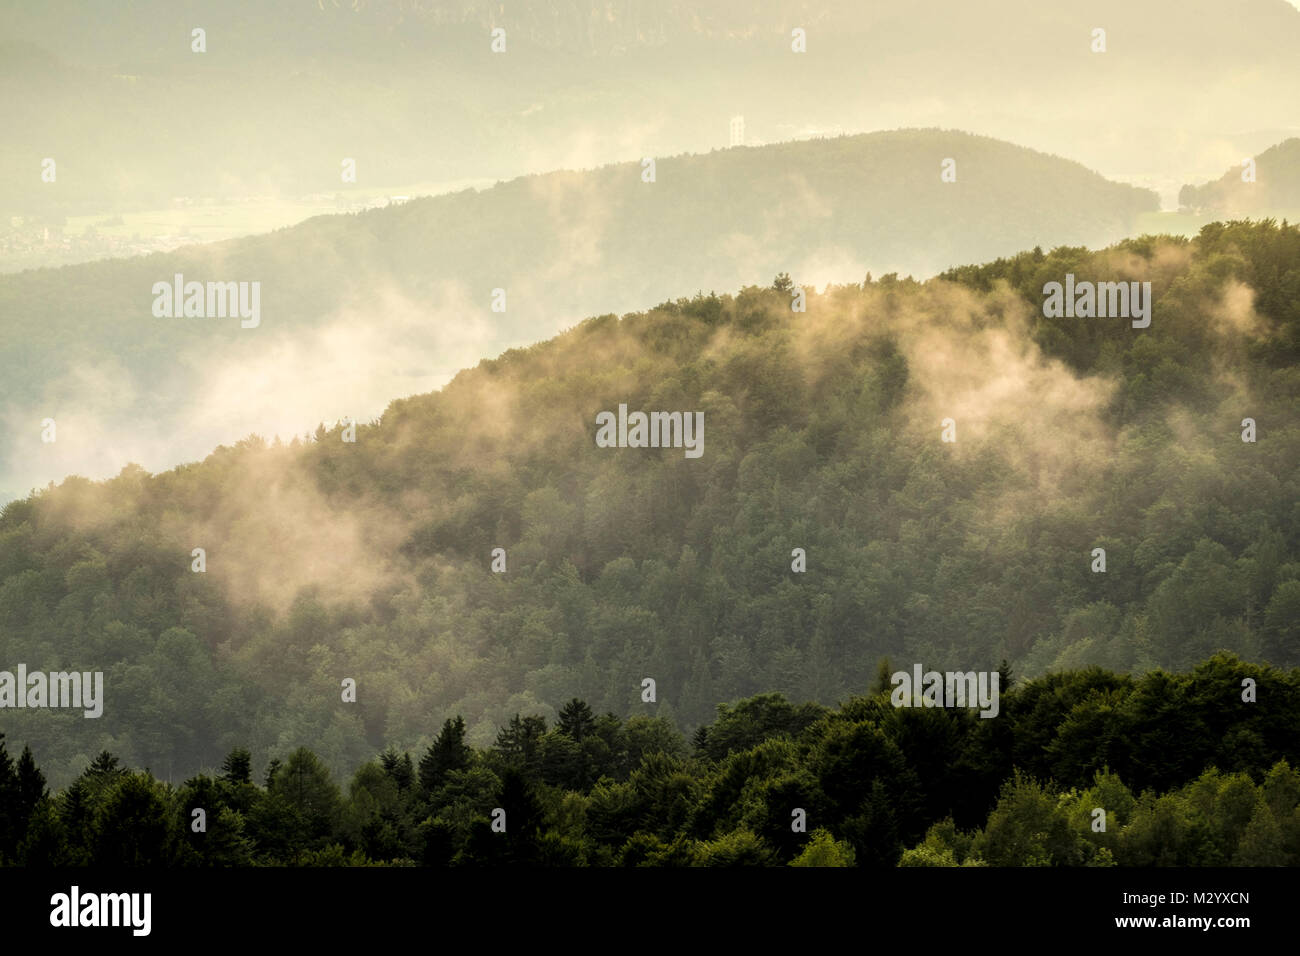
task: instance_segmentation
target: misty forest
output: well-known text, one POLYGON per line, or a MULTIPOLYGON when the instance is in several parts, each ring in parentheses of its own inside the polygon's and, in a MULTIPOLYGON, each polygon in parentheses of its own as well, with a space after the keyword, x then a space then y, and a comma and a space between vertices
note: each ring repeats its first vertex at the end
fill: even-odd
POLYGON ((1300 132, 1300 0, 935 0, 808 3, 803 0, 536 0, 135 0, 127 4, 0 2, 0 201, 0 867, 1267 867, 1300 865, 1300 132), (928 672, 996 685, 980 706, 900 692, 897 677, 928 672), (637 415, 676 426, 675 441, 627 440, 637 415), (1076 313, 1076 287, 1108 306, 1076 313))
POLYGON ((0 519, 0 604, 9 655, 59 669, 102 660, 111 704, 97 721, 69 712, 8 711, 5 733, 32 748, 9 769, 6 859, 18 861, 743 863, 823 860, 879 864, 1296 862, 1300 825, 1295 724, 1300 712, 1296 361, 1300 338, 1300 228, 1268 221, 1208 225, 1195 240, 1148 236, 1101 249, 1037 249, 921 282, 889 275, 806 293, 807 312, 791 311, 791 280, 590 319, 555 339, 479 363, 438 392, 397 401, 345 443, 340 425, 287 443, 254 437, 157 476, 131 465, 106 483, 74 478, 6 506, 0 519), (881 706, 887 658, 961 670, 1003 667, 1016 675, 999 720, 881 706), (1139 338, 1124 320, 1045 319, 1041 287, 1066 272, 1152 282, 1156 320, 1139 338), (611 453, 591 441, 596 413, 618 406, 704 410, 703 458, 666 448, 611 453), (198 848, 170 823, 197 806, 224 835, 198 848), (1069 823, 1101 800, 1116 822, 1094 837, 1069 823), (492 807, 512 818, 510 842, 488 843, 492 807), (816 838, 792 844, 791 809, 803 808, 816 838), (1242 676, 1258 682, 1258 703, 1242 704, 1242 676), (957 441, 940 442, 940 421, 952 417, 957 441), (205 549, 206 573, 193 573, 193 548, 205 549), (1028 814, 1041 838, 1017 837, 1028 814), (1241 440, 1248 417, 1262 438, 1241 440), (330 772, 349 775, 345 797, 330 772))

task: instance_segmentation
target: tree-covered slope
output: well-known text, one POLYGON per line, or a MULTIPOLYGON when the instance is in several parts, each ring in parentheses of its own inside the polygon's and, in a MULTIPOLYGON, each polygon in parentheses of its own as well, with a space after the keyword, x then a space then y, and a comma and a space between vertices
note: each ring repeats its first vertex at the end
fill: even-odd
POLYGON ((1199 186, 1185 185, 1179 196, 1179 204, 1195 212, 1219 218, 1250 216, 1289 216, 1294 219, 1300 211, 1300 138, 1290 138, 1273 146, 1253 158, 1254 169, 1243 164, 1232 168, 1218 179, 1199 186))
POLYGON ((216 764, 231 747, 249 745, 260 762, 305 744, 337 769, 351 769, 381 745, 420 746, 443 717, 464 714, 472 741, 484 743, 516 712, 548 715, 576 695, 600 711, 668 715, 689 731, 722 702, 769 690, 830 704, 871 684, 880 657, 937 669, 990 670, 1005 658, 1027 676, 1055 667, 1186 668, 1220 648, 1282 667, 1300 664, 1300 528, 1297 331, 1300 327, 1300 230, 1268 223, 1214 224, 1193 241, 1147 237, 1102 250, 1036 250, 921 284, 892 277, 807 294, 807 312, 792 312, 789 289, 747 287, 735 295, 684 298, 639 314, 597 317, 552 340, 466 370, 441 391, 397 401, 348 443, 338 427, 286 446, 253 438, 161 475, 133 467, 103 484, 76 479, 7 507, 0 518, 0 626, 5 660, 45 670, 104 670, 106 705, 99 720, 54 711, 5 713, 10 741, 30 741, 54 779, 68 779, 102 747, 169 777, 216 764), (1152 325, 1135 330, 1127 319, 1045 319, 1041 288, 1070 274, 1082 279, 1152 282, 1152 325), (597 447, 596 416, 623 403, 631 410, 703 411, 703 450, 597 447), (356 703, 340 700, 343 679, 357 681, 356 703), (206 572, 191 571, 193 548, 206 549, 206 572), (641 702, 645 677, 656 680, 657 702, 641 702), (1244 418, 1255 421, 1258 441, 1241 441, 1244 418), (505 549, 505 573, 492 571, 494 548, 505 549), (806 551, 806 571, 792 570, 794 548, 806 551), (1096 548, 1106 549, 1106 572, 1093 572, 1096 548), (941 441, 943 419, 952 419, 956 442, 941 441))
POLYGON ((546 338, 582 316, 633 309, 687 292, 740 288, 782 272, 817 285, 893 270, 925 274, 1047 243, 1098 244, 1127 236, 1135 216, 1156 206, 1153 193, 1110 182, 1072 162, 983 137, 935 130, 909 130, 659 159, 651 184, 638 162, 518 179, 481 192, 467 191, 359 214, 321 217, 271 234, 146 256, 0 277, 0 313, 13 319, 12 331, 0 340, 0 363, 10 370, 0 401, 0 413, 17 424, 0 444, 0 487, 26 489, 71 472, 109 476, 124 455, 157 470, 257 430, 288 436, 341 416, 372 418, 394 397, 426 391, 485 356, 546 338), (154 283, 172 283, 178 273, 188 282, 260 282, 260 322, 243 329, 238 318, 157 318, 154 283), (67 427, 62 444, 42 445, 36 424, 49 415, 67 427), (941 182, 941 161, 955 159, 957 182, 941 182))

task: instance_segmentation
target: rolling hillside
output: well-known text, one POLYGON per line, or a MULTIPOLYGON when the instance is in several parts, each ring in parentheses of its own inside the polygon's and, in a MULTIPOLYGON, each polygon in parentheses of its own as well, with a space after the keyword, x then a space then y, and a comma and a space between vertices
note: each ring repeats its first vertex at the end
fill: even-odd
POLYGON ((889 277, 809 293, 803 314, 783 286, 679 299, 642 313, 599 316, 554 339, 465 370, 442 390, 393 402, 375 424, 283 444, 254 437, 161 475, 131 465, 107 483, 75 478, 5 508, 0 519, 0 626, 7 659, 42 668, 104 671, 104 716, 10 710, 4 727, 12 742, 31 741, 52 780, 70 780, 102 748, 175 779, 247 743, 259 763, 302 744, 345 773, 385 744, 422 747, 445 716, 465 715, 470 741, 483 744, 515 713, 553 714, 575 695, 602 711, 671 717, 686 731, 712 717, 716 703, 770 690, 829 704, 871 685, 881 658, 988 671, 1005 658, 1026 677, 1050 668, 1187 669, 1220 648, 1286 668, 1300 663, 1300 531, 1296 361, 1300 354, 1300 229, 1244 223, 1208 226, 1196 241, 1148 237, 1094 252, 1079 247, 1027 252, 921 283, 889 277), (1065 275, 1152 283, 1152 325, 1136 331, 1126 319, 1045 319, 1041 288, 1065 275), (597 414, 619 408, 703 413, 700 456, 675 448, 598 447, 597 414), (355 705, 339 699, 345 678, 358 682, 355 705), (645 677, 658 683, 653 707, 640 698, 645 677), (1256 422, 1257 442, 1242 441, 1243 418, 1256 422), (205 549, 205 571, 193 572, 193 548, 205 549), (952 419, 956 441, 942 441, 943 419, 952 419))
POLYGON ((1300 138, 1291 138, 1273 146, 1254 157, 1254 174, 1242 164, 1231 169, 1218 179, 1199 186, 1185 185, 1179 196, 1180 205, 1197 214, 1220 218, 1272 216, 1278 218, 1288 217, 1293 220, 1300 216, 1300 138))
POLYGON ((689 293, 738 288, 786 272, 803 285, 860 280, 867 272, 931 274, 945 268, 1047 244, 1105 244, 1128 234, 1135 216, 1156 207, 1152 193, 1108 181, 1077 164, 984 137, 933 130, 910 130, 659 159, 650 184, 638 162, 522 178, 480 192, 466 191, 358 214, 322 217, 274 233, 147 256, 0 277, 0 313, 14 324, 0 343, 0 363, 13 370, 0 397, 0 415, 11 424, 0 447, 0 486, 24 490, 73 472, 107 478, 129 459, 156 471, 254 431, 288 438, 344 416, 368 421, 395 397, 426 391, 485 356, 544 339, 587 315, 626 311, 689 293), (171 284, 178 273, 190 282, 259 282, 260 321, 246 329, 237 318, 157 318, 154 283, 171 284), (42 443, 40 423, 50 417, 59 424, 58 442, 42 443), (941 182, 941 162, 955 160, 956 182, 941 182), (493 311, 495 289, 504 289, 503 311, 493 311))

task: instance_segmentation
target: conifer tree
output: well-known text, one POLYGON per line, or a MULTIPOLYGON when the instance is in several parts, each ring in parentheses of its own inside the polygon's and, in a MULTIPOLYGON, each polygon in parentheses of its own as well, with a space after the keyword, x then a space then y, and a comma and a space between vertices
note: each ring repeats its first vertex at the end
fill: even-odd
POLYGON ((469 765, 471 754, 470 748, 465 744, 465 723, 460 715, 452 719, 446 720, 438 736, 421 758, 419 765, 419 778, 421 790, 426 796, 443 783, 447 774, 455 770, 464 769, 469 765))

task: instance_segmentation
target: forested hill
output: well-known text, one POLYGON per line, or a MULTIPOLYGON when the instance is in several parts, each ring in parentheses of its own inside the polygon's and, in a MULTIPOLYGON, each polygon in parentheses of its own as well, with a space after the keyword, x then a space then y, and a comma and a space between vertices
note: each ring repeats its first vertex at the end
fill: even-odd
POLYGON ((1292 220, 1300 216, 1300 138, 1290 138, 1271 147, 1253 158, 1254 169, 1239 165, 1231 168, 1219 179, 1198 186, 1186 185, 1179 194, 1180 205, 1198 213, 1225 218, 1237 216, 1289 216, 1292 220))
POLYGON ((1005 658, 1025 677, 1056 667, 1187 668, 1220 648, 1286 668, 1300 663, 1300 432, 1295 424, 1300 348, 1300 229, 1267 223, 1212 224, 1195 240, 1145 237, 1102 250, 1035 250, 921 284, 891 276, 806 294, 807 312, 794 312, 787 283, 668 302, 641 314, 594 317, 560 337, 465 370, 441 391, 393 402, 377 423, 285 445, 252 438, 162 475, 131 467, 103 484, 75 478, 5 508, 0 519, 0 639, 6 668, 103 670, 106 702, 98 720, 63 711, 5 711, 10 747, 29 742, 53 783, 75 777, 101 748, 175 780, 250 742, 258 766, 302 744, 345 773, 385 744, 422 748, 445 717, 464 714, 471 742, 486 743, 516 712, 547 716, 576 695, 601 712, 671 716, 685 730, 711 718, 716 704, 767 690, 830 704, 872 684, 879 661, 989 671, 1005 658), (1081 281, 1150 281, 1155 304, 1146 330, 1122 318, 1044 318, 1042 287, 1071 274, 1081 281), (703 450, 597 447, 597 413, 627 409, 704 413, 703 450), (656 680, 657 702, 641 701, 644 678, 656 680), (344 679, 356 680, 356 703, 340 700, 344 679), (504 573, 491 570, 495 548, 504 549, 504 573), (1241 440, 1248 417, 1258 440, 1241 440))
POLYGON ((684 293, 741 288, 785 270, 801 282, 854 281, 870 270, 927 273, 1048 243, 1103 243, 1129 235, 1136 214, 1156 207, 1154 193, 1107 181, 1075 163, 983 137, 933 130, 910 130, 660 158, 648 183, 640 162, 521 178, 481 192, 467 191, 359 214, 322 217, 268 235, 181 249, 177 252, 0 277, 0 313, 41 331, 0 340, 0 363, 11 372, 0 410, 12 422, 58 418, 70 440, 43 446, 37 429, 13 429, 0 447, 0 488, 27 489, 68 473, 113 474, 122 456, 161 469, 257 430, 288 436, 341 416, 372 418, 394 397, 427 391, 483 357, 546 338, 583 316, 634 309, 684 293), (260 282, 260 317, 256 328, 241 328, 240 318, 157 318, 153 286, 181 274, 187 282, 260 282), (956 182, 941 181, 941 162, 954 159, 956 182))

